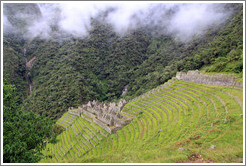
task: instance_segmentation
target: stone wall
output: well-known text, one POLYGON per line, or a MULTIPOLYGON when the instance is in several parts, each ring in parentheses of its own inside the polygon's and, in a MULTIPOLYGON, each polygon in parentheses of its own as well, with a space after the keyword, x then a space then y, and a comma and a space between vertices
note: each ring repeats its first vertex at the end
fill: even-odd
POLYGON ((111 127, 109 127, 103 123, 103 122, 98 119, 94 118, 96 119, 93 119, 93 123, 94 122, 104 129, 105 130, 111 134, 112 132, 110 128, 111 127))
POLYGON ((93 114, 87 111, 82 110, 82 112, 80 113, 82 113, 89 117, 90 118, 94 119, 96 116, 93 114))
POLYGON ((68 110, 68 112, 74 115, 80 116, 80 112, 77 111, 77 110, 72 107, 71 106, 68 110))
POLYGON ((128 123, 130 123, 131 119, 121 114, 121 111, 124 106, 127 102, 125 100, 121 100, 121 101, 117 103, 111 102, 113 103, 100 103, 97 101, 90 101, 86 104, 79 106, 78 109, 70 108, 69 107, 69 112, 75 115, 80 116, 91 122, 93 122, 97 124, 111 134, 112 133, 118 130, 128 123))
POLYGON ((201 73, 200 71, 196 70, 192 71, 184 72, 177 72, 176 77, 177 79, 182 80, 189 81, 197 83, 214 85, 225 86, 232 86, 243 87, 243 83, 235 81, 238 77, 237 78, 234 74, 216 73, 201 73))

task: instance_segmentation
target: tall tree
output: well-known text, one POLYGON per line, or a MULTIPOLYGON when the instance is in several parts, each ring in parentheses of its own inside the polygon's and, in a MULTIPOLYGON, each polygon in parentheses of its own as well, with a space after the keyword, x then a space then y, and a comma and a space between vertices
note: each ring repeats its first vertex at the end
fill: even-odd
POLYGON ((15 94, 16 89, 14 85, 9 85, 4 78, 3 93, 3 104, 4 102, 3 111, 4 109, 3 118, 3 161, 6 163, 13 163, 11 162, 20 163, 18 162, 25 163, 36 162, 40 160, 42 156, 41 151, 45 144, 48 139, 55 138, 55 134, 52 133, 52 128, 53 124, 52 121, 45 117, 32 112, 21 111, 17 102, 15 94))

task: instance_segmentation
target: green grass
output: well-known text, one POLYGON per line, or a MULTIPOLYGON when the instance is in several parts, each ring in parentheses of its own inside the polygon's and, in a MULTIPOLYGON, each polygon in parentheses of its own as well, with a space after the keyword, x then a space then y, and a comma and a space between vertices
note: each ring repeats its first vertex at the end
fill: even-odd
MULTIPOLYGON (((130 123, 115 133, 110 135, 98 125, 85 120, 82 117, 76 118, 72 125, 80 136, 76 136, 71 127, 65 130, 62 134, 58 136, 58 144, 48 144, 47 148, 52 149, 49 151, 45 150, 46 154, 57 155, 59 162, 76 162, 80 163, 87 162, 91 162, 95 163, 99 162, 128 163, 146 163, 165 162, 169 163, 176 162, 190 162, 190 155, 199 154, 199 160, 217 162, 241 162, 243 155, 243 118, 242 116, 243 92, 241 88, 235 87, 228 87, 199 84, 186 81, 173 80, 165 84, 158 87, 127 104, 122 111, 134 116, 124 115, 133 119, 130 123), (62 151, 66 151, 67 155, 63 155, 62 151), (185 148, 181 152, 178 148, 185 148), (84 137, 90 140, 89 143, 84 137), (209 148, 214 145, 214 149, 209 148)), ((42 162, 51 162, 57 161, 54 156, 52 159, 43 159, 42 162)))

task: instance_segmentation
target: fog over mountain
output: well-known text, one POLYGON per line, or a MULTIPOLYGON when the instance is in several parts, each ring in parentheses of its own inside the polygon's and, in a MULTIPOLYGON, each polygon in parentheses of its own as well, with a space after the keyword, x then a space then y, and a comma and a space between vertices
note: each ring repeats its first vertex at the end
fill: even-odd
MULTIPOLYGON (((38 17, 34 17, 32 12, 23 14, 17 13, 15 16, 22 20, 27 21, 25 35, 28 38, 33 38, 37 36, 46 39, 48 39, 55 35, 59 36, 60 35, 66 33, 71 36, 76 37, 86 37, 91 27, 91 18, 99 18, 113 26, 114 31, 121 35, 125 35, 130 31, 140 27, 155 27, 155 31, 162 34, 171 34, 175 37, 184 41, 189 41, 193 36, 202 34, 205 30, 214 25, 217 25, 224 21, 232 12, 232 11, 224 9, 225 4, 208 3, 171 3, 131 2, 112 3, 92 2, 78 2, 74 3, 43 3, 37 4, 38 9, 37 13, 41 13, 38 17)), ((9 18, 6 14, 5 4, 3 5, 4 11, 3 20, 4 28, 4 32, 8 32, 13 26, 10 22, 9 18)))
POLYGON ((211 2, 185 2, 177 1, 141 2, 123 1, 119 2, 82 1, 78 2, 70 1, 57 2, 43 1, 18 1, 14 2, 3 2, 2 24, 3 32, 1 44, 3 107, 2 113, 3 120, 2 124, 3 138, 2 162, 7 163, 141 163, 244 163, 243 140, 244 136, 243 93, 245 68, 244 35, 245 4, 239 1, 227 3, 211 2))

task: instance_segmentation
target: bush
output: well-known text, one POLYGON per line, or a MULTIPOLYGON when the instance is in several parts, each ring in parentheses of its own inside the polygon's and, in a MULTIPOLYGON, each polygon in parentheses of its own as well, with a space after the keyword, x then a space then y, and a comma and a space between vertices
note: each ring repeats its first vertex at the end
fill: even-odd
POLYGON ((7 82, 4 78, 3 93, 3 102, 4 106, 3 107, 4 112, 3 117, 4 118, 3 125, 3 163, 31 163, 36 162, 40 160, 42 156, 41 151, 44 147, 47 140, 51 139, 55 139, 55 136, 52 131, 53 122, 46 117, 37 114, 32 112, 21 111, 18 104, 16 100, 15 92, 16 90, 15 86, 7 84, 7 82))
POLYGON ((53 128, 53 132, 59 135, 60 134, 65 130, 64 128, 56 124, 55 124, 53 128))

